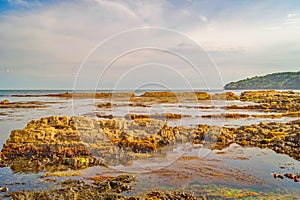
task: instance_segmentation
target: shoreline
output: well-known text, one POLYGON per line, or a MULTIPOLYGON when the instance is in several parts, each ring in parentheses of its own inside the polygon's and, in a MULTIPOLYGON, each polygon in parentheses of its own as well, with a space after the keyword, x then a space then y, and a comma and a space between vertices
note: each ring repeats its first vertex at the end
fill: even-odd
MULTIPOLYGON (((80 116, 71 117, 55 116, 51 117, 35 118, 22 130, 12 131, 10 136, 0 154, 2 167, 10 166, 13 171, 20 173, 49 173, 49 177, 42 178, 37 180, 52 183, 62 188, 62 180, 68 179, 68 172, 63 179, 58 179, 55 173, 64 170, 68 171, 81 172, 83 168, 88 169, 98 165, 107 166, 129 165, 138 160, 145 160, 158 159, 157 154, 169 155, 180 144, 191 144, 193 151, 198 148, 207 148, 214 152, 215 156, 228 156, 229 161, 233 153, 226 153, 232 144, 237 144, 244 148, 259 147, 261 152, 266 148, 283 154, 277 156, 288 155, 294 158, 297 165, 299 164, 299 145, 300 135, 296 133, 300 128, 299 111, 300 93, 291 91, 279 92, 273 91, 246 91, 238 95, 230 92, 219 94, 211 94, 204 92, 193 93, 189 92, 147 92, 137 96, 132 93, 99 93, 98 98, 103 101, 90 104, 101 114, 99 119, 80 116), (262 120, 269 118, 268 123, 263 122, 250 125, 244 125, 233 127, 210 125, 199 123, 190 127, 183 125, 172 125, 173 122, 184 120, 188 121, 194 118, 215 120, 226 118, 233 120, 250 119, 255 115, 262 120), (190 112, 199 110, 203 110, 203 116, 198 116, 167 111, 147 114, 139 113, 139 110, 151 110, 154 105, 170 105, 177 104, 179 109, 185 109, 190 112), (106 115, 110 110, 131 108, 137 110, 118 119, 113 115, 106 115), (224 112, 256 112, 262 114, 242 115, 235 115, 231 114, 223 115, 207 115, 207 112, 212 112, 220 109, 224 112), (269 121, 279 117, 283 118, 288 117, 290 122, 278 123, 269 121), (211 104, 215 101, 225 102, 229 101, 236 104, 223 106, 211 104), (93 160, 95 155, 103 159, 97 162, 93 160), (203 105, 199 106, 193 102, 207 102, 203 105), (85 143, 89 146, 82 145, 81 141, 85 143), (123 103, 128 99, 128 104, 123 103)), ((225 177, 236 179, 235 183, 239 182, 251 185, 245 177, 256 175, 255 171, 238 177, 244 171, 237 171, 230 176, 230 170, 218 163, 204 165, 202 170, 195 164, 207 160, 190 155, 191 156, 180 156, 176 163, 196 176, 198 170, 206 172, 198 175, 195 181, 208 173, 207 182, 216 183, 225 177)), ((29 110, 41 109, 46 111, 54 106, 60 108, 60 102, 29 101, 31 105, 24 102, 12 102, 1 100, 0 108, 2 114, 11 109, 15 112, 29 110)), ((148 195, 156 195, 174 197, 184 193, 192 198, 200 198, 206 192, 193 195, 194 190, 187 189, 182 191, 162 190, 144 192, 143 195, 135 195, 130 197, 146 199, 148 195)), ((271 174, 264 175, 264 179, 274 179, 277 183, 282 175, 284 181, 296 184, 300 176, 299 171, 287 170, 283 173, 281 168, 276 168, 268 173, 276 173, 276 181, 271 174)), ((168 174, 173 174, 175 181, 185 180, 184 177, 189 177, 189 182, 194 178, 187 173, 178 174, 179 180, 175 178, 180 168, 172 169, 173 165, 166 169, 150 175, 158 181, 164 180, 168 174)), ((72 188, 83 194, 97 190, 81 177, 76 183, 70 182, 64 186, 67 192, 72 188), (86 188, 84 192, 80 189, 84 184, 86 188)), ((38 191, 32 191, 5 193, 12 195, 35 195, 62 195, 56 190, 48 189, 42 193, 38 191)), ((248 197, 267 197, 266 193, 250 190, 240 190, 236 189, 241 196, 248 197)), ((239 156, 236 158, 242 163, 252 159, 247 153, 247 157, 239 156)), ((88 93, 76 96, 83 100, 93 94, 88 93)), ((109 180, 102 180, 96 184, 110 184, 109 180)), ((221 192, 212 197, 216 198, 220 195, 225 198, 226 194, 221 192)), ((115 197, 127 199, 122 192, 115 197)), ((258 177, 252 181, 263 184, 258 177)), ((61 97, 66 98, 65 94, 55 94, 61 97)), ((2 115, 3 119, 10 117, 10 115, 2 115)), ((74 191, 66 195, 75 195, 74 191)), ((50 100, 54 96, 47 96, 50 100)), ((175 107, 168 107, 171 111, 175 107)), ((232 198, 239 197, 232 194, 232 198)), ((206 191, 213 192, 207 188, 206 191)), ((172 178, 168 178, 171 183, 172 178)))

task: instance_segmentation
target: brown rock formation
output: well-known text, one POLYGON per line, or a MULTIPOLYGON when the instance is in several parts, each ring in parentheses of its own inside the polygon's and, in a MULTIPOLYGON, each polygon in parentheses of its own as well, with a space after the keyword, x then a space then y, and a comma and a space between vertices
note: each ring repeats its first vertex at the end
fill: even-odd
POLYGON ((47 106, 47 104, 52 104, 56 102, 40 102, 36 101, 22 102, 10 102, 7 100, 5 100, 0 103, 0 108, 43 108, 47 106))
POLYGON ((191 117, 191 115, 178 114, 174 113, 168 113, 164 114, 155 114, 151 115, 147 114, 127 114, 125 117, 125 119, 145 119, 149 118, 158 119, 180 119, 186 117, 191 117))
POLYGON ((17 171, 32 171, 36 172, 44 170, 61 170, 71 168, 73 169, 96 165, 103 163, 112 165, 131 162, 134 158, 138 158, 141 154, 152 156, 158 150, 162 150, 166 145, 192 141, 197 144, 204 144, 211 148, 223 149, 232 143, 236 143, 245 146, 254 146, 262 148, 270 148, 277 152, 286 154, 300 161, 300 120, 287 123, 263 123, 246 126, 242 126, 238 128, 232 128, 204 125, 199 125, 193 128, 181 127, 172 127, 162 121, 149 118, 138 118, 128 121, 124 119, 114 119, 98 121, 82 117, 49 117, 29 122, 23 130, 16 130, 12 131, 0 155, 0 166, 11 166, 12 170, 17 171))
POLYGON ((227 92, 223 93, 217 93, 211 96, 211 99, 216 100, 239 100, 239 95, 238 97, 235 93, 231 92, 227 92))
POLYGON ((236 143, 245 146, 253 146, 263 148, 268 148, 273 150, 278 153, 286 154, 296 159, 296 160, 300 160, 300 120, 290 122, 286 123, 279 123, 275 122, 255 124, 247 126, 242 126, 238 128, 229 128, 213 126, 203 125, 199 125, 197 129, 192 132, 193 143, 200 143, 207 144, 213 148, 221 149, 227 146, 232 143, 236 143))
POLYGON ((1 104, 9 104, 9 100, 5 99, 6 100, 2 100, 0 103, 1 104))
POLYGON ((282 92, 271 90, 269 91, 251 91, 243 92, 240 96, 240 100, 243 101, 251 101, 262 104, 266 105, 267 109, 271 110, 280 111, 299 111, 300 109, 300 93, 291 91, 286 92, 282 92))
POLYGON ((99 127, 90 120, 80 117, 74 117, 70 118, 64 116, 60 117, 53 117, 43 118, 39 120, 34 120, 28 123, 26 127, 22 130, 13 130, 2 150, 2 156, 5 158, 1 160, 2 165, 10 165, 12 169, 16 171, 21 170, 35 171, 47 170, 64 168, 78 168, 100 164, 100 162, 93 158, 81 141, 79 131, 93 130, 95 131, 99 127))
POLYGON ((226 113, 224 114, 215 114, 207 115, 203 115, 202 118, 247 118, 251 116, 248 114, 232 113, 226 113))

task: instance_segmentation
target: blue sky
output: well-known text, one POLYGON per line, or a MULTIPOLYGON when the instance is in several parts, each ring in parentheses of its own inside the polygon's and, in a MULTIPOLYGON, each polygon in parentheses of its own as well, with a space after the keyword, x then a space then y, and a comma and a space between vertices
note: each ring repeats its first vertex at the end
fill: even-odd
POLYGON ((86 88, 90 89, 113 88, 121 89, 125 88, 158 87, 173 89, 180 88, 201 88, 208 89, 219 88, 226 83, 248 77, 283 71, 299 71, 300 51, 300 1, 282 0, 249 1, 225 0, 197 0, 177 1, 157 0, 149 1, 127 0, 122 1, 102 0, 49 1, 35 0, 31 1, 21 0, 0 0, 0 89, 31 89, 86 88))

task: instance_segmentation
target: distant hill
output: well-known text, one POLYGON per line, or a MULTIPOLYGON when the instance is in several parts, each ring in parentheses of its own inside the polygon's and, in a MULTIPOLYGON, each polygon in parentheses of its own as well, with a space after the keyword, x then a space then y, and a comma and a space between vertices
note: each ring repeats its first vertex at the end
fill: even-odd
POLYGON ((249 89, 296 89, 300 90, 300 71, 298 72, 290 72, 274 73, 263 76, 257 76, 250 78, 245 79, 235 82, 231 82, 225 85, 224 89, 228 90, 249 89))

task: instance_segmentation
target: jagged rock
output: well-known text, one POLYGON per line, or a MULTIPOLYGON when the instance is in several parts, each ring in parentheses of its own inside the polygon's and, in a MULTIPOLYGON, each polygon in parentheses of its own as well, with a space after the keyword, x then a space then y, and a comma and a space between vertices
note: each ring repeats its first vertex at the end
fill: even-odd
POLYGON ((74 117, 70 118, 65 116, 51 116, 53 117, 43 118, 39 120, 33 120, 27 124, 27 126, 22 130, 13 130, 10 136, 7 140, 2 150, 1 155, 2 156, 1 161, 2 165, 9 165, 14 170, 32 171, 52 170, 66 168, 73 168, 73 169, 102 164, 94 158, 82 142, 80 138, 80 133, 89 130, 97 131, 100 128, 92 120, 82 117, 74 117), (66 162, 67 159, 71 160, 70 162, 66 162), (83 158, 85 162, 80 162, 83 158))
POLYGON ((16 130, 12 131, 4 146, 0 155, 0 167, 9 166, 15 171, 32 171, 36 172, 46 170, 62 170, 70 168, 74 169, 96 165, 112 165, 131 162, 135 158, 142 154, 146 154, 150 156, 167 145, 191 141, 197 144, 204 144, 210 148, 222 148, 226 147, 232 143, 237 143, 241 145, 252 146, 263 148, 269 148, 279 153, 284 153, 298 160, 300 159, 300 136, 299 131, 300 129, 299 120, 288 123, 276 123, 276 122, 256 124, 237 128, 232 128, 204 125, 189 128, 181 126, 175 127, 168 126, 166 122, 160 120, 149 118, 130 120, 129 121, 122 118, 105 120, 98 121, 84 117, 77 117, 53 116, 36 120, 31 120, 23 130, 16 130))

